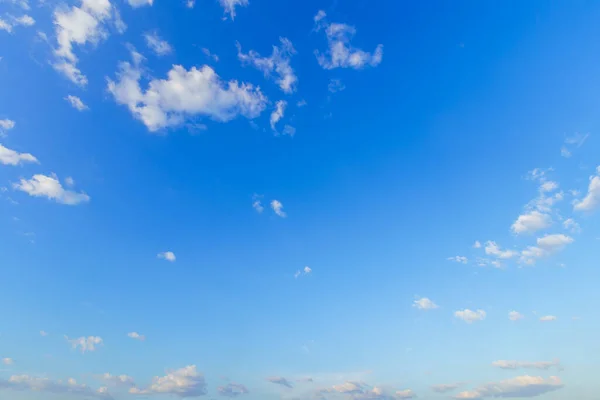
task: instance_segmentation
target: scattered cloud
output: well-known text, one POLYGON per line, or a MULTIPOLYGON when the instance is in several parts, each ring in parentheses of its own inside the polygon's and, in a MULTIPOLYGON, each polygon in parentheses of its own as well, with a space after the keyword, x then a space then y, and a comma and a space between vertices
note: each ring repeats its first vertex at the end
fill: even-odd
POLYGON ((48 332, 47 332, 43 330, 42 330, 38 333, 40 333, 40 336, 45 337, 49 335, 48 332))
POLYGON ((289 388, 293 388, 293 384, 290 381, 283 377, 278 376, 276 377, 270 377, 266 380, 272 383, 284 386, 289 388))
POLYGON ((465 310, 456 311, 454 314, 455 317, 464 321, 469 324, 476 321, 481 321, 485 319, 486 317, 486 313, 484 310, 480 310, 474 311, 467 309, 463 309, 465 310))
POLYGON ((362 382, 348 381, 339 385, 334 385, 330 388, 321 389, 319 392, 322 396, 329 393, 338 393, 347 396, 353 400, 397 400, 412 399, 417 397, 415 393, 410 389, 402 390, 393 390, 376 386, 372 387, 362 382))
POLYGON ((142 389, 133 386, 129 391, 130 394, 149 395, 157 394, 174 395, 181 398, 194 397, 199 397, 207 394, 207 386, 203 373, 198 373, 195 365, 191 365, 174 371, 167 371, 166 376, 154 377, 151 384, 147 387, 142 389))
POLYGON ((486 254, 496 257, 500 259, 509 259, 518 255, 518 252, 511 250, 502 250, 496 242, 492 241, 486 241, 484 250, 486 254))
POLYGON ((276 125, 283 117, 287 106, 287 102, 283 100, 281 100, 276 102, 275 108, 271 114, 270 119, 270 125, 272 130, 276 132, 277 132, 276 125))
POLYGON ((475 241, 473 245, 473 249, 474 248, 478 249, 482 247, 482 245, 479 241, 475 241))
POLYGON ((563 227, 573 233, 579 233, 581 232, 581 228, 579 224, 572 218, 569 218, 563 221, 563 227))
POLYGON ((296 91, 298 79, 293 69, 290 64, 291 58, 296 52, 290 39, 280 37, 280 46, 273 46, 273 50, 271 56, 267 57, 263 57, 255 51, 251 50, 245 54, 242 51, 240 43, 236 43, 238 51, 238 58, 242 63, 251 65, 263 73, 265 77, 269 77, 273 74, 276 75, 276 82, 282 91, 289 94, 296 91))
POLYGON ((552 223, 552 219, 550 215, 535 210, 525 214, 520 215, 511 227, 512 231, 516 234, 529 233, 533 233, 539 230, 545 229, 549 227, 552 223))
POLYGON ((191 9, 194 8, 195 4, 195 0, 187 0, 186 4, 186 8, 187 7, 191 9))
POLYGON ((146 337, 145 336, 140 334, 136 332, 131 332, 127 334, 128 337, 132 339, 141 341, 145 341, 146 337))
POLYGON ((524 315, 516 311, 512 311, 508 313, 508 316, 509 320, 513 321, 517 321, 521 320, 525 318, 524 315))
POLYGON ((566 246, 574 241, 574 239, 563 234, 551 234, 537 239, 537 246, 529 246, 521 252, 520 262, 529 265, 533 265, 538 259, 549 256, 561 250, 566 246))
POLYGON ((552 315, 548 315, 546 316, 542 316, 540 319, 541 322, 552 322, 557 320, 557 317, 552 315))
POLYGON ((500 360, 492 362, 492 366, 503 369, 517 370, 518 369, 534 369, 547 370, 553 367, 560 367, 560 360, 548 361, 537 362, 517 361, 512 361, 500 360))
POLYGON ((590 176, 589 180, 590 180, 587 194, 583 199, 579 201, 575 201, 574 206, 574 211, 591 211, 597 207, 600 203, 600 165, 596 169, 596 175, 590 176))
POLYGON ((557 390, 564 386, 559 377, 552 376, 547 379, 541 377, 523 376, 522 376, 498 382, 490 383, 479 387, 473 390, 461 392, 453 398, 458 399, 462 399, 479 400, 487 398, 512 398, 533 397, 557 390))
POLYGON ((561 148, 561 155, 566 158, 572 157, 572 151, 582 146, 589 136, 589 134, 574 133, 576 134, 570 136, 565 139, 564 144, 561 148))
POLYGON ((172 53, 172 48, 170 44, 159 36, 157 32, 148 32, 143 35, 145 39, 147 47, 151 50, 158 56, 163 56, 172 53))
POLYGON ((218 387, 217 390, 220 395, 228 397, 236 397, 245 394, 249 393, 249 392, 245 385, 233 383, 226 384, 228 385, 218 387))
POLYGON ((123 24, 115 9, 109 0, 94 1, 88 0, 81 0, 81 5, 68 8, 61 5, 57 7, 53 16, 57 45, 53 52, 57 60, 53 63, 54 68, 74 83, 80 86, 85 86, 88 82, 86 77, 77 66, 78 59, 73 50, 74 45, 82 46, 89 43, 95 45, 109 36, 105 25, 111 21, 115 22, 119 31, 124 29, 123 24))
POLYGON ((255 210, 259 214, 263 212, 264 210, 261 200, 264 197, 261 195, 259 195, 255 193, 252 197, 252 202, 253 200, 252 206, 255 210))
POLYGON ((234 80, 227 82, 222 80, 211 67, 205 65, 199 68, 193 67, 189 70, 179 65, 174 65, 167 75, 167 79, 152 79, 144 92, 140 86, 142 72, 139 64, 143 58, 140 54, 132 51, 134 63, 121 62, 116 82, 108 78, 108 89, 118 104, 126 105, 134 116, 145 124, 149 131, 154 132, 160 129, 179 125, 194 117, 206 117, 219 122, 227 122, 241 115, 250 119, 259 116, 265 108, 267 100, 258 87, 244 83, 240 84, 234 80))
POLYGON ((152 6, 154 0, 127 0, 127 2, 131 7, 136 8, 144 6, 152 6))
POLYGON ((248 0, 219 0, 220 5, 224 8, 225 12, 229 14, 231 19, 234 20, 235 16, 236 16, 236 12, 235 10, 236 6, 240 6, 243 7, 248 6, 249 2, 248 0))
POLYGON ((291 136, 292 137, 294 136, 296 132, 296 128, 287 124, 285 124, 283 129, 282 132, 283 135, 291 136))
POLYGON ((414 301, 412 306, 420 310, 431 310, 439 308, 439 306, 431 300, 428 298, 423 297, 414 301))
POLYGON ((4 137, 8 131, 13 129, 16 125, 15 121, 8 119, 0 119, 0 137, 4 137))
POLYGON ((467 264, 468 262, 468 258, 464 256, 455 256, 453 257, 448 257, 447 260, 452 261, 459 263, 467 264))
POLYGON ((97 346, 103 345, 103 338, 95 336, 83 337, 72 339, 66 336, 64 336, 66 340, 70 343, 74 350, 79 348, 82 353, 95 351, 97 346))
POLYGON ((9 20, 1 19, 0 17, 0 30, 3 30, 9 33, 12 33, 14 27, 18 26, 22 26, 29 27, 35 25, 35 20, 30 16, 25 14, 20 17, 13 17, 11 16, 9 20))
POLYGON ((431 386, 431 390, 437 393, 447 393, 451 391, 455 390, 461 386, 462 386, 462 383, 455 383, 453 384, 440 384, 431 386))
POLYGON ((332 93, 336 93, 344 90, 345 86, 341 80, 337 79, 330 79, 328 86, 328 91, 332 93))
POLYGON ((312 273, 312 269, 310 267, 306 266, 301 270, 299 270, 294 274, 294 278, 299 278, 297 277, 308 275, 312 273))
POLYGON ((32 154, 26 153, 20 153, 14 150, 9 149, 0 144, 0 164, 15 166, 20 165, 27 163, 40 163, 32 154))
POLYGON ((207 48, 202 48, 202 52, 209 58, 216 62, 220 61, 218 55, 211 53, 209 49, 207 48))
POLYGON ((53 381, 49 379, 30 376, 28 375, 13 375, 7 380, 0 380, 0 389, 8 389, 18 391, 27 391, 47 393, 60 395, 69 394, 82 396, 85 398, 90 398, 106 400, 112 400, 113 398, 108 392, 106 386, 95 390, 85 384, 78 384, 75 379, 70 378, 66 381, 53 381))
POLYGON ((328 44, 328 49, 323 53, 316 51, 315 52, 319 65, 325 69, 344 68, 362 69, 367 66, 375 67, 381 63, 383 55, 383 45, 379 44, 373 53, 366 52, 351 45, 351 39, 356 33, 355 27, 341 23, 330 23, 326 22, 326 13, 320 10, 314 18, 317 32, 324 29, 328 44))
POLYGON ((98 378, 110 385, 122 387, 136 387, 134 379, 130 376, 126 375, 120 375, 116 376, 109 373, 105 373, 98 378))
POLYGON ((89 107, 83 103, 83 101, 78 97, 73 95, 69 95, 64 99, 67 101, 71 104, 71 106, 79 111, 84 111, 89 109, 89 107))
POLYGON ((176 261, 176 257, 174 253, 170 251, 165 251, 167 252, 162 252, 156 255, 159 259, 163 259, 170 262, 174 262, 176 261))
POLYGON ((270 204, 272 209, 275 213, 277 215, 282 218, 284 218, 288 215, 283 211, 283 205, 280 201, 276 200, 272 200, 270 204))
POLYGON ((76 205, 89 202, 91 197, 81 191, 80 193, 65 189, 60 182, 55 174, 48 176, 40 174, 36 174, 30 180, 21 179, 19 183, 13 184, 13 188, 17 190, 22 191, 34 197, 45 197, 58 203, 68 205, 76 205))

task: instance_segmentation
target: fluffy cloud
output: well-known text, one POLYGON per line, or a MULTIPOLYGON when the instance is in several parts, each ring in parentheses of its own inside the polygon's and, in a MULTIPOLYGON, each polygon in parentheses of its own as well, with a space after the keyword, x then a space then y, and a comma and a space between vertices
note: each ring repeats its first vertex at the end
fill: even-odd
POLYGON ((464 256, 455 256, 453 257, 448 257, 447 260, 453 261, 459 263, 467 264, 468 262, 468 258, 464 256))
POLYGON ((0 137, 5 136, 6 132, 14 128, 16 125, 15 121, 8 119, 0 119, 0 137))
POLYGON ((509 259, 518 255, 518 252, 510 250, 503 250, 498 246, 496 242, 492 241, 486 241, 484 250, 486 254, 496 257, 500 259, 509 259))
POLYGON ((600 203, 600 166, 598 166, 596 170, 596 175, 590 176, 590 180, 587 193, 585 197, 581 200, 574 203, 574 211, 590 211, 596 208, 600 203))
POLYGON ((16 151, 7 148, 0 144, 0 164, 15 166, 20 165, 26 163, 38 163, 38 160, 32 155, 28 153, 19 153, 16 151))
POLYGON ((113 398, 108 392, 106 386, 95 390, 84 384, 78 384, 75 379, 71 378, 65 382, 61 381, 53 381, 46 378, 41 378, 24 375, 13 375, 7 380, 0 380, 0 389, 9 389, 19 391, 30 391, 61 395, 68 394, 83 396, 85 398, 92 398, 106 400, 112 400, 113 398))
POLYGON ((478 321, 484 320, 486 316, 486 311, 482 310, 473 311, 469 309, 463 309, 465 310, 456 311, 454 314, 455 317, 464 321, 469 324, 473 322, 478 321))
POLYGON ((21 179, 19 183, 13 184, 14 189, 22 191, 34 197, 46 197, 57 202, 58 203, 68 205, 76 205, 90 201, 90 197, 83 192, 79 193, 63 188, 63 187, 55 174, 48 176, 40 174, 36 174, 30 180, 21 179))
POLYGON ((204 396, 207 392, 207 385, 203 374, 198 373, 195 365, 191 365, 174 371, 168 372, 165 376, 159 377, 154 377, 151 384, 146 388, 142 389, 134 387, 129 390, 130 394, 148 395, 159 394, 174 395, 183 398, 204 396))
POLYGON ((557 320, 557 317, 552 315, 548 315, 546 316, 542 316, 540 319, 541 322, 552 322, 557 320))
POLYGON ((289 388, 293 388, 293 384, 285 378, 283 377, 278 376, 274 377, 270 377, 266 380, 272 383, 284 386, 289 388))
POLYGON ((73 349, 79 348, 82 353, 95 351, 97 346, 103 345, 103 338, 95 336, 83 337, 71 339, 66 336, 65 335, 65 339, 72 345, 73 349))
POLYGON ((508 369, 512 370, 521 369, 534 369, 547 370, 553 367, 559 367, 560 365, 559 360, 549 361, 536 362, 516 361, 512 361, 501 360, 492 362, 492 366, 503 369, 508 369))
POLYGON ((525 214, 520 215, 511 227, 512 231, 516 234, 528 233, 532 233, 545 228, 549 227, 552 223, 552 219, 550 215, 535 210, 525 214))
POLYGON ((414 301, 412 306, 420 310, 431 310, 439 308, 439 306, 433 302, 433 301, 428 298, 424 297, 414 301))
POLYGON ((242 63, 251 65, 262 72, 267 78, 273 74, 276 75, 276 82, 282 91, 289 94, 296 90, 298 79, 290 64, 291 58, 296 52, 290 40, 282 37, 280 46, 273 46, 273 50, 271 56, 267 57, 262 57, 258 52, 251 50, 245 54, 241 51, 241 45, 237 42, 238 58, 242 63))
POLYGON ((171 45, 166 41, 161 38, 155 31, 150 33, 145 33, 144 36, 147 45, 155 54, 159 56, 163 56, 171 53, 172 49, 171 45))
POLYGON ((25 26, 27 27, 35 25, 35 20, 30 16, 26 14, 20 17, 11 17, 9 21, 0 18, 0 30, 4 30, 9 33, 12 33, 14 26, 25 26))
POLYGON ((135 340, 143 341, 146 339, 144 335, 142 335, 137 332, 131 332, 127 334, 128 337, 135 340))
POLYGON ((512 398, 533 397, 557 390, 563 387, 560 378, 553 376, 547 379, 540 377, 524 376, 520 376, 515 378, 493 383, 487 384, 470 391, 465 391, 458 394, 454 399, 463 399, 478 400, 486 398, 512 398))
POLYGON ((563 234, 551 234, 537 239, 537 246, 529 246, 521 252, 520 262, 525 264, 532 265, 539 259, 550 255, 561 250, 568 245, 572 243, 574 239, 563 234))
POLYGON ((288 215, 283 211, 283 205, 280 201, 276 200, 272 200, 270 204, 275 214, 282 218, 284 218, 288 215))
POLYGON ((351 45, 351 39, 356 33, 355 27, 341 23, 330 23, 326 22, 326 13, 320 10, 314 19, 316 24, 316 30, 324 29, 328 44, 328 50, 323 53, 315 51, 319 65, 325 69, 344 68, 348 68, 361 69, 367 66, 375 67, 381 63, 383 55, 383 45, 379 44, 373 53, 366 52, 351 45))
POLYGON ((230 397, 237 397, 237 396, 249 393, 248 389, 243 385, 241 384, 231 383, 224 386, 221 386, 217 388, 218 393, 223 396, 230 397))
POLYGON ((127 2, 131 7, 136 8, 144 6, 152 6, 154 0, 127 0, 127 2))
POLYGON ((431 386, 431 390, 437 393, 446 393, 454 390, 458 388, 463 384, 460 383, 456 383, 452 384, 440 384, 431 386))
POLYGON ((76 84, 82 86, 87 85, 87 78, 77 67, 78 59, 73 50, 74 45, 82 46, 89 43, 95 45, 107 37, 108 33, 105 26, 109 22, 113 20, 119 30, 124 29, 118 13, 109 0, 81 0, 80 6, 74 6, 67 8, 60 6, 54 12, 54 22, 57 46, 53 51, 57 59, 53 64, 54 68, 76 84))
POLYGON ((224 8, 225 12, 229 14, 233 21, 236 15, 235 8, 237 6, 241 6, 243 7, 248 6, 249 2, 248 0, 219 0, 219 2, 223 8, 224 8))
POLYGON ((508 313, 508 316, 509 320, 513 321, 517 321, 521 320, 525 318, 524 315, 516 311, 512 311, 508 313))
POLYGON ((205 65, 199 68, 193 67, 189 70, 179 65, 174 65, 167 75, 167 79, 152 79, 145 91, 139 86, 142 73, 139 63, 143 60, 139 53, 133 52, 134 63, 124 62, 120 63, 117 81, 108 80, 108 90, 114 97, 117 103, 127 106, 132 114, 146 125, 151 132, 164 128, 177 126, 194 117, 207 117, 218 122, 227 122, 240 115, 250 119, 260 115, 265 108, 267 100, 258 87, 232 80, 228 82, 222 80, 211 67, 205 65))
POLYGON ((84 111, 89 109, 89 107, 83 103, 83 101, 78 97, 73 95, 69 95, 64 99, 67 101, 71 104, 71 106, 79 111, 84 111))
POLYGON ((294 274, 294 278, 297 278, 303 275, 308 275, 312 273, 312 269, 310 267, 306 266, 301 270, 299 270, 294 274))
POLYGON ((158 258, 163 259, 170 262, 174 262, 176 261, 176 257, 174 253, 170 251, 165 251, 167 252, 162 252, 157 255, 158 258))
POLYGON ((287 104, 287 102, 283 100, 281 100, 276 102, 276 104, 275 108, 271 114, 270 119, 270 123, 271 129, 277 133, 276 124, 283 118, 287 104))

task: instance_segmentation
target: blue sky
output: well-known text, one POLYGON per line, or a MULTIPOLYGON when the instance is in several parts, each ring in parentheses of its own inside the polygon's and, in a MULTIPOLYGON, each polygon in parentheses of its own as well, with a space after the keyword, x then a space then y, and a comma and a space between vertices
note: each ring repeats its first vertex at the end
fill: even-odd
POLYGON ((455 2, 212 0, 1 0, 0 15, 0 397, 18 400, 219 398, 360 400, 524 398, 597 400, 599 282, 597 269, 600 207, 599 131, 600 77, 600 7, 592 2, 455 2))

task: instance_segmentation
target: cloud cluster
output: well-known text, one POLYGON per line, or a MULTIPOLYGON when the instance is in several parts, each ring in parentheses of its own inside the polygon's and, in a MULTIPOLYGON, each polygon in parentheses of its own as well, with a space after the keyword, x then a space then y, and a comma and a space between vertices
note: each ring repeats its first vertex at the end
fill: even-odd
POLYGON ((13 184, 13 188, 17 190, 22 191, 34 197, 45 197, 58 203, 68 205, 76 205, 90 201, 90 197, 86 194, 82 192, 78 193, 64 188, 55 174, 48 176, 40 174, 36 174, 30 179, 21 179, 20 182, 13 184))
POLYGON ((327 39, 328 49, 323 53, 316 51, 315 52, 319 65, 325 69, 346 68, 361 69, 367 66, 375 67, 381 63, 383 55, 383 45, 379 44, 376 48, 373 53, 366 52, 351 45, 351 40, 356 33, 355 27, 341 23, 328 23, 326 20, 326 13, 320 10, 314 18, 317 31, 324 30, 327 39))
POLYGON ((177 126, 195 117, 206 117, 219 122, 227 122, 241 115, 247 118, 254 118, 260 115, 266 106, 267 100, 259 88, 245 83, 241 84, 234 80, 226 82, 221 79, 212 68, 206 65, 199 68, 193 67, 188 70, 180 65, 174 65, 167 75, 167 79, 150 79, 147 89, 143 90, 139 84, 143 74, 140 65, 143 57, 133 50, 133 63, 121 62, 116 80, 108 79, 108 89, 117 103, 128 107, 130 112, 152 132, 165 128, 177 126))
POLYGON ((70 343, 73 349, 80 349, 81 353, 90 352, 95 351, 97 346, 103 345, 103 340, 101 337, 93 336, 86 337, 82 337, 71 339, 66 336, 64 336, 66 340, 70 343))
POLYGON ((416 394, 411 389, 399 390, 394 390, 377 386, 372 387, 363 382, 351 381, 347 381, 342 384, 334 385, 330 388, 320 389, 318 393, 322 399, 327 394, 341 394, 347 396, 353 400, 404 400, 416 398, 416 394))
POLYGON ((147 387, 142 389, 133 386, 129 391, 131 394, 146 395, 160 394, 173 395, 183 398, 204 396, 207 392, 207 385, 203 374, 199 373, 195 365, 191 365, 174 371, 168 372, 165 376, 159 377, 154 377, 151 384, 147 387))
POLYGON ((289 94, 296 91, 298 79, 293 69, 290 64, 291 58, 296 52, 290 39, 280 37, 280 46, 273 46, 273 50, 271 56, 267 57, 263 57, 255 51, 251 50, 247 53, 243 53, 239 41, 236 45, 238 50, 238 58, 242 63, 251 65, 262 72, 266 77, 270 77, 272 74, 276 75, 276 82, 282 91, 289 94))
POLYGON ((65 382, 61 381, 55 381, 45 378, 40 378, 27 375, 13 375, 7 380, 0 380, 0 389, 8 389, 20 391, 30 391, 61 395, 67 394, 83 396, 85 398, 91 398, 105 400, 113 400, 106 387, 102 387, 96 390, 91 388, 85 384, 78 384, 75 379, 71 378, 65 382))
POLYGON ((553 376, 547 379, 540 377, 534 377, 526 375, 498 382, 486 384, 473 390, 461 392, 453 398, 458 399, 481 400, 487 398, 512 398, 533 397, 557 390, 563 387, 560 378, 553 376))

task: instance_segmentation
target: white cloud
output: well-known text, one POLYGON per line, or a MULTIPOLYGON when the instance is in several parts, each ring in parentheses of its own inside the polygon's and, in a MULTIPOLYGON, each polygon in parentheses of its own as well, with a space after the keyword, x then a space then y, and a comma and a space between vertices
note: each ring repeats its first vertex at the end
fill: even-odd
POLYGON ((312 273, 312 269, 310 267, 306 266, 301 270, 299 270, 294 274, 294 278, 297 278, 304 275, 308 275, 312 273))
POLYGON ((55 174, 48 176, 40 174, 36 174, 30 180, 21 179, 19 183, 13 184, 13 188, 24 192, 34 197, 46 197, 57 202, 57 203, 69 205, 76 205, 90 201, 90 197, 86 194, 82 192, 78 193, 64 188, 63 187, 55 174))
POLYGON ((458 399, 463 399, 480 400, 486 398, 511 398, 534 397, 562 388, 564 386, 559 377, 552 376, 547 379, 540 377, 524 376, 520 376, 511 379, 487 384, 470 391, 465 391, 460 393, 453 398, 458 399))
POLYGON ((439 308, 439 306, 431 300, 428 298, 424 297, 414 301, 412 307, 416 308, 420 310, 431 310, 439 308))
POLYGON ((237 397, 237 396, 249 393, 249 390, 244 385, 235 383, 230 383, 226 385, 218 387, 217 390, 220 395, 228 397, 237 397))
POLYGON ((564 147, 561 147, 561 156, 567 158, 571 157, 572 155, 571 150, 570 152, 566 146, 562 146, 564 147))
POLYGON ((152 6, 154 0, 127 0, 128 3, 131 7, 136 8, 144 6, 152 6))
POLYGON ((195 0, 187 0, 186 4, 186 8, 187 7, 191 9, 194 8, 195 4, 195 0))
POLYGON ((67 101, 71 104, 71 106, 79 111, 89 110, 88 109, 90 108, 88 106, 84 104, 82 100, 78 97, 73 95, 69 95, 64 99, 67 101))
POLYGON ((276 102, 275 108, 271 114, 270 119, 270 125, 273 131, 277 131, 276 126, 276 125, 283 117, 287 106, 287 102, 283 100, 281 100, 276 102))
POLYGON ((339 385, 333 385, 332 387, 319 390, 320 397, 329 393, 338 393, 344 395, 353 400, 397 400, 412 399, 417 397, 414 391, 408 389, 395 391, 390 389, 376 386, 372 387, 362 382, 348 381, 339 385))
POLYGON ((456 389, 462 385, 461 383, 456 383, 452 384, 440 384, 431 386, 431 390, 437 393, 446 393, 452 391, 456 389))
POLYGON ((590 211, 596 208, 600 203, 600 166, 598 166, 596 170, 596 175, 590 176, 590 182, 588 187, 588 191, 585 197, 581 200, 574 203, 574 211, 590 211))
POLYGON ((265 108, 267 100, 258 87, 244 83, 240 84, 234 80, 226 82, 221 79, 212 68, 206 65, 199 68, 193 67, 189 70, 177 64, 168 72, 167 79, 152 79, 144 92, 139 85, 142 73, 139 65, 143 56, 133 51, 134 65, 127 62, 121 62, 117 81, 108 80, 108 89, 118 104, 126 105, 134 116, 145 124, 152 133, 162 128, 177 126, 194 117, 207 117, 220 122, 227 122, 240 115, 250 119, 259 116, 265 108))
POLYGON ((12 33, 14 26, 22 26, 29 27, 35 25, 35 20, 30 16, 25 14, 20 17, 10 17, 10 20, 0 19, 0 30, 4 30, 9 33, 12 33))
POLYGON ((135 382, 133 378, 127 375, 120 375, 116 376, 109 373, 105 373, 98 378, 104 381, 108 384, 116 386, 129 387, 135 387, 135 382))
POLYGON ((336 93, 344 90, 345 86, 341 80, 337 79, 330 79, 328 86, 328 91, 332 93, 336 93))
POLYGON ((518 255, 518 252, 510 250, 503 250, 498 246, 496 242, 492 241, 487 241, 485 244, 485 250, 484 248, 486 254, 491 255, 500 259, 509 259, 518 255))
POLYGON ((218 62, 219 60, 219 59, 218 55, 211 53, 209 49, 207 48, 202 48, 202 52, 208 57, 212 59, 213 61, 218 62))
POLYGON ((525 318, 524 315, 516 311, 512 311, 508 313, 508 316, 509 320, 513 321, 517 321, 521 320, 525 318))
POLYGON ((572 150, 581 147, 586 140, 589 136, 589 134, 574 133, 576 134, 570 136, 565 139, 564 144, 561 148, 561 156, 568 158, 572 156, 572 150))
POLYGON ((158 258, 163 259, 170 262, 174 262, 176 261, 176 257, 174 253, 170 251, 165 251, 167 252, 162 252, 157 255, 158 258))
POLYGON ((15 121, 8 119, 0 119, 0 137, 1 137, 5 136, 6 132, 13 129, 16 125, 15 121))
POLYGON ((481 243, 479 241, 475 241, 473 245, 473 249, 474 248, 478 249, 482 247, 481 243))
POLYGON ((549 361, 536 362, 516 361, 499 360, 492 363, 492 366, 503 369, 508 369, 512 370, 521 369, 534 369, 547 370, 553 367, 560 367, 560 363, 559 360, 549 361))
POLYGON ((75 349, 79 348, 82 353, 95 351, 97 346, 103 345, 103 338, 95 336, 83 337, 72 339, 66 336, 64 336, 66 340, 70 343, 73 348, 75 349))
POLYGON ((551 192, 556 190, 559 188, 559 184, 553 181, 544 181, 540 186, 540 191, 545 192, 551 192))
POLYGON ((282 218, 284 218, 288 215, 283 211, 283 205, 280 201, 276 200, 272 200, 270 204, 275 214, 282 218))
POLYGON ((167 372, 166 376, 158 377, 154 377, 151 384, 147 388, 141 389, 133 386, 128 392, 132 394, 146 395, 159 394, 174 395, 183 398, 204 396, 207 392, 207 385, 203 374, 198 373, 195 365, 191 365, 174 371, 167 372))
POLYGON ((296 52, 290 39, 280 37, 281 46, 273 46, 273 50, 271 56, 267 57, 262 57, 256 51, 252 50, 245 54, 242 52, 240 42, 236 43, 238 51, 238 59, 244 64, 250 64, 262 72, 267 77, 274 73, 277 76, 276 81, 282 91, 289 94, 296 90, 298 79, 293 69, 290 64, 291 58, 296 52))
POLYGON ((261 200, 263 196, 255 193, 252 197, 252 202, 253 200, 252 206, 256 211, 256 212, 260 214, 261 213, 264 211, 264 208, 261 202, 261 200))
POLYGON ((542 249, 548 252, 552 252, 560 250, 566 246, 574 241, 574 239, 570 237, 563 234, 550 234, 537 239, 537 245, 542 249))
POLYGON ((156 32, 148 32, 144 34, 144 37, 147 45, 155 54, 159 56, 163 56, 171 53, 172 49, 171 45, 166 41, 161 38, 156 32))
POLYGON ((0 361, 2 361, 2 364, 7 365, 7 366, 12 365, 14 364, 14 360, 11 358, 4 358, 0 361))
MULTIPOLYGON (((81 0, 81 5, 67 8, 60 6, 55 10, 53 22, 55 27, 57 46, 54 50, 57 61, 53 65, 56 70, 63 74, 71 81, 80 86, 86 86, 87 78, 77 67, 78 59, 73 50, 74 45, 82 46, 88 43, 94 45, 109 36, 104 24, 114 19, 116 12, 109 0, 81 0)), ((120 21, 122 26, 122 22, 119 17, 116 22, 120 21)))
POLYGON ((219 0, 220 5, 224 8, 225 12, 230 14, 229 15, 233 21, 236 15, 235 8, 234 7, 239 6, 243 7, 248 6, 249 2, 248 0, 219 0))
POLYGON ((354 47, 350 43, 352 38, 356 33, 355 27, 341 23, 329 23, 325 21, 326 15, 324 11, 320 10, 314 19, 316 24, 316 31, 324 29, 328 44, 328 49, 325 53, 315 52, 319 65, 325 69, 344 68, 348 68, 361 69, 367 66, 375 67, 381 63, 383 55, 383 45, 379 44, 372 54, 354 47))
POLYGON ((128 337, 132 339, 141 341, 145 341, 145 336, 140 334, 136 332, 131 332, 127 334, 128 337))
POLYGON ((571 218, 567 218, 563 223, 563 227, 573 233, 579 233, 581 232, 581 228, 579 224, 573 219, 571 218))
POLYGON ((291 136, 292 137, 294 136, 296 132, 296 128, 287 124, 285 124, 283 129, 282 132, 283 135, 291 136))
POLYGON ((44 337, 48 336, 48 333, 46 331, 42 330, 39 332, 42 337, 44 337))
POLYGON ((511 228, 515 234, 532 233, 545 228, 549 227, 552 223, 552 219, 550 215, 542 213, 538 211, 532 211, 530 212, 519 216, 513 224, 511 228))
POLYGON ((459 263, 467 264, 468 262, 468 258, 464 256, 454 256, 452 257, 448 257, 447 260, 452 261, 459 263))
POLYGON ((40 392, 61 395, 68 394, 81 396, 84 398, 91 398, 107 400, 112 400, 113 398, 108 392, 107 388, 103 387, 95 390, 84 384, 78 384, 75 379, 71 378, 65 381, 55 381, 45 378, 34 377, 27 375, 13 375, 7 380, 0 380, 0 389, 9 389, 17 391, 25 391, 40 392))
POLYGON ((454 314, 455 317, 460 319, 470 324, 470 323, 483 320, 486 316, 486 312, 484 310, 480 310, 474 311, 467 309, 465 309, 460 311, 456 311, 454 314))
POLYGON ((546 316, 542 316, 540 319, 541 322, 552 322, 557 320, 557 317, 552 315, 548 315, 546 316))
POLYGON ((7 148, 0 144, 0 164, 15 166, 20 165, 26 163, 39 163, 37 159, 32 155, 28 153, 19 153, 13 150, 7 148))

